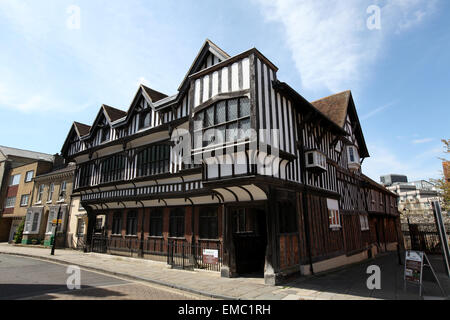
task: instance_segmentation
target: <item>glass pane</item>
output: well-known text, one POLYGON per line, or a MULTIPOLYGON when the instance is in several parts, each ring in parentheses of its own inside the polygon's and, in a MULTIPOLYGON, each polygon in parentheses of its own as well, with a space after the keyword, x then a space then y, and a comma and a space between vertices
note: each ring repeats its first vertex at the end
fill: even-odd
POLYGON ((207 146, 215 142, 215 129, 209 129, 205 131, 203 135, 203 147, 207 146))
POLYGON ((197 113, 194 120, 194 130, 201 129, 203 125, 203 123, 204 113, 202 112, 198 113, 197 113))
POLYGON ((228 121, 231 121, 237 119, 238 115, 237 107, 238 105, 238 101, 237 99, 233 99, 228 101, 228 121))
POLYGON ((205 114, 204 123, 204 127, 208 127, 213 125, 214 123, 214 107, 210 107, 206 110, 205 114))
POLYGON ((241 98, 240 101, 240 108, 239 117, 243 117, 250 116, 250 102, 248 98, 241 98))
POLYGON ((216 109, 216 120, 215 124, 217 124, 224 123, 226 120, 226 106, 225 101, 222 101, 218 103, 216 109))
POLYGON ((238 129, 237 131, 238 126, 237 122, 235 122, 233 123, 228 125, 228 128, 226 134, 226 140, 227 142, 236 141, 238 137, 238 129))
POLYGON ((251 134, 250 133, 250 119, 246 119, 239 122, 239 137, 240 139, 245 138, 249 138, 251 134))
POLYGON ((215 138, 216 143, 223 143, 225 139, 225 132, 226 126, 225 125, 217 127, 215 131, 216 139, 215 138))

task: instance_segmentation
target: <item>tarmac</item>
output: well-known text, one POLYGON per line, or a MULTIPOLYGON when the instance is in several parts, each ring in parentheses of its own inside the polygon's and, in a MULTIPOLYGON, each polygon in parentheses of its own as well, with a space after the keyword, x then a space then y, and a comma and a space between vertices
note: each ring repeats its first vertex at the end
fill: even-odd
POLYGON ((426 273, 424 279, 423 296, 419 297, 419 287, 412 284, 405 285, 403 278, 404 266, 398 263, 397 253, 388 253, 363 262, 332 271, 305 277, 300 277, 277 286, 265 285, 262 277, 252 277, 222 278, 219 272, 214 272, 199 270, 192 271, 172 269, 164 262, 94 253, 84 253, 80 251, 65 249, 57 249, 54 256, 50 256, 50 249, 30 246, 18 246, 0 242, 0 255, 5 254, 28 257, 68 265, 76 265, 83 269, 118 276, 127 279, 147 282, 181 290, 210 298, 230 300, 404 300, 450 299, 450 279, 444 274, 442 258, 438 256, 429 257, 435 269, 444 292, 442 292, 430 273, 426 273), (381 288, 369 289, 367 283, 371 275, 368 271, 368 266, 379 266, 381 273, 381 288))

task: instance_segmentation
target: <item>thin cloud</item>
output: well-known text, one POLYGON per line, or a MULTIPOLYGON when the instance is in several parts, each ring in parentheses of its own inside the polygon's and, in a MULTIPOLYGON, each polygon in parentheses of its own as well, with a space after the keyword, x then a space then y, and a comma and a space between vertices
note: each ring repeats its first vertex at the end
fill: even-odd
POLYGON ((371 157, 366 159, 363 165, 363 172, 374 180, 379 181, 379 177, 386 174, 394 173, 407 175, 410 181, 433 178, 438 178, 440 175, 441 165, 440 161, 437 157, 439 154, 435 148, 424 152, 425 154, 419 157, 407 157, 404 159, 398 155, 398 150, 392 150, 384 144, 369 144, 369 150, 371 154, 371 157))
POLYGON ((263 14, 267 21, 280 23, 283 27, 287 45, 290 49, 297 69, 300 74, 304 88, 315 91, 327 89, 333 92, 337 92, 350 88, 354 88, 369 74, 370 67, 376 59, 387 39, 393 34, 403 32, 423 22, 433 11, 438 0, 396 0, 374 1, 381 9, 381 30, 368 30, 365 23, 370 16, 365 12, 369 6, 374 4, 373 0, 318 1, 314 0, 253 0, 260 5, 263 14))
POLYGON ((363 115, 361 118, 361 120, 366 120, 373 117, 374 116, 379 113, 380 113, 385 110, 389 108, 395 104, 396 103, 392 102, 375 109, 367 114, 363 115))
POLYGON ((422 139, 417 139, 412 141, 413 144, 422 144, 431 142, 434 140, 431 138, 426 138, 422 139))

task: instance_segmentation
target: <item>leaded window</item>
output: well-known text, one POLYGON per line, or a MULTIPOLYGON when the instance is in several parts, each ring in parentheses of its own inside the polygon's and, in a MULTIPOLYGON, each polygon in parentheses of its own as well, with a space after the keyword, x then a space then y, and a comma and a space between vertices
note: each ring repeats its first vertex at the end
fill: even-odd
POLYGON ((101 167, 101 183, 107 183, 115 181, 123 180, 124 178, 126 160, 125 156, 121 155, 117 155, 107 159, 102 162, 101 167))
POLYGON ((170 156, 170 145, 154 145, 149 147, 148 147, 138 153, 137 158, 137 177, 142 177, 164 173, 169 172, 170 156))
POLYGON ((126 234, 129 235, 137 235, 137 212, 133 211, 129 211, 127 215, 127 230, 126 234))
POLYGON ((200 133, 202 134, 203 138, 202 146, 205 147, 210 145, 221 144, 227 142, 231 142, 250 137, 250 130, 251 126, 250 121, 250 100, 246 97, 220 101, 198 112, 195 116, 194 125, 194 129, 196 136, 200 133))
POLYGON ((115 212, 113 216, 112 230, 112 234, 116 235, 120 235, 121 234, 122 222, 122 214, 119 210, 118 212, 115 212))
POLYGON ((213 207, 204 207, 200 209, 199 218, 199 234, 200 238, 205 239, 218 239, 218 215, 217 208, 213 207))
POLYGON ((139 130, 150 127, 152 119, 152 116, 151 109, 146 109, 139 114, 139 130))
POLYGON ((185 236, 185 209, 183 208, 175 208, 170 210, 170 227, 169 229, 170 237, 178 237, 180 238, 185 236))
POLYGON ((157 209, 152 209, 150 216, 150 236, 154 236, 158 237, 162 236, 163 224, 163 210, 160 208, 155 208, 157 209))
POLYGON ((91 165, 89 164, 85 164, 81 166, 80 170, 80 174, 79 187, 85 187, 90 185, 91 171, 91 165))

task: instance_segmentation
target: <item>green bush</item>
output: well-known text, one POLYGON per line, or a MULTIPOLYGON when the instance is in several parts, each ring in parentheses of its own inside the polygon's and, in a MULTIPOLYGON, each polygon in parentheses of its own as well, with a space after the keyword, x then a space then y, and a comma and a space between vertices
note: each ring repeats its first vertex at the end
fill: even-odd
POLYGON ((17 229, 14 237, 14 241, 16 244, 20 244, 22 241, 23 234, 25 221, 25 218, 23 218, 20 224, 17 229))

